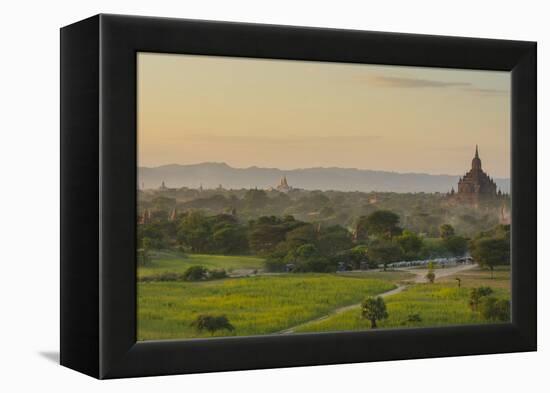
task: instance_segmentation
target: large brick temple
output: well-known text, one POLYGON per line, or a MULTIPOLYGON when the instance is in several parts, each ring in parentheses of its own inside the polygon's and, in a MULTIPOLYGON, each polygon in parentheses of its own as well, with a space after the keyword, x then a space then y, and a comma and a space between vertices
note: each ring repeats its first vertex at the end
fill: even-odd
POLYGON ((478 146, 476 145, 475 155, 472 160, 471 169, 463 176, 459 179, 457 192, 455 192, 454 187, 449 194, 454 197, 460 200, 475 202, 482 198, 493 198, 501 195, 501 191, 497 191, 497 186, 491 177, 483 171, 481 160, 479 157, 478 146))

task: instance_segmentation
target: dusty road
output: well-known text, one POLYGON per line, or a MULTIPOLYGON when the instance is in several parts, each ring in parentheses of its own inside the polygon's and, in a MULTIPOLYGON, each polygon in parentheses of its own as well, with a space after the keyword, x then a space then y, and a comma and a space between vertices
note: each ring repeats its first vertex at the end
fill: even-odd
MULTIPOLYGON (((333 309, 330 313, 284 330, 277 333, 282 334, 286 334, 293 333, 296 329, 305 325, 323 320, 346 311, 360 307, 361 303, 357 303, 333 309)), ((435 270, 435 280, 477 267, 476 263, 475 264, 459 265, 435 270)), ((416 283, 423 283, 427 282, 426 275, 429 269, 420 269, 400 268, 395 270, 411 273, 415 275, 413 282, 416 283)), ((391 290, 379 294, 378 296, 383 297, 394 295, 401 292, 411 284, 401 285, 391 290)))
MULTIPOLYGON (((471 269, 478 266, 477 264, 468 264, 464 265, 459 265, 452 267, 442 268, 434 270, 436 280, 440 278, 456 274, 456 273, 471 269)), ((422 283, 427 282, 426 275, 428 273, 428 269, 413 269, 403 268, 398 270, 405 271, 416 275, 414 282, 416 283, 422 283)))

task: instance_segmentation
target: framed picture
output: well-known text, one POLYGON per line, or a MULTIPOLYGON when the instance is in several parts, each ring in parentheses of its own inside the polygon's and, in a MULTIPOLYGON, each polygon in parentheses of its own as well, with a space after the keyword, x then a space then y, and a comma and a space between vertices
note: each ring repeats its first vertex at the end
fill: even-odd
POLYGON ((528 42, 108 15, 100 15, 61 28, 61 364, 97 378, 110 378, 513 352, 536 350, 536 43, 528 42))

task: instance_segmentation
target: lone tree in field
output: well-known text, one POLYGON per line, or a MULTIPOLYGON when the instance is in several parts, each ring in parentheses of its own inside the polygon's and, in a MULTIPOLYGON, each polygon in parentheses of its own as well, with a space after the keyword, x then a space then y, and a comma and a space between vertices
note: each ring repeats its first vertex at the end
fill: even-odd
POLYGON ((376 321, 379 320, 386 319, 388 316, 385 303, 382 297, 367 297, 362 303, 362 317, 370 321, 371 323, 371 328, 376 328, 377 326, 376 321))
POLYGON ((208 331, 212 336, 216 331, 223 330, 227 330, 231 332, 235 329, 233 325, 229 322, 228 318, 224 315, 214 316, 213 315, 201 314, 190 325, 194 327, 200 332, 204 331, 208 331))
POLYGON ((428 272, 425 277, 429 282, 433 284, 435 279, 434 266, 433 262, 431 260, 428 264, 428 272))

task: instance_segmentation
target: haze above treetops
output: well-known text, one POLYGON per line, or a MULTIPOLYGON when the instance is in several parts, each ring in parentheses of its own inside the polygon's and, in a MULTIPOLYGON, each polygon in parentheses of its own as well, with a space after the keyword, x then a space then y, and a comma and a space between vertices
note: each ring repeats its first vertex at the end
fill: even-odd
POLYGON ((394 172, 461 175, 469 169, 476 143, 479 147, 484 170, 494 177, 508 178, 510 162, 510 74, 506 72, 366 65, 356 64, 140 53, 138 57, 138 166, 155 167, 168 164, 224 163, 235 168, 259 167, 286 170, 301 168, 353 168, 394 172))

